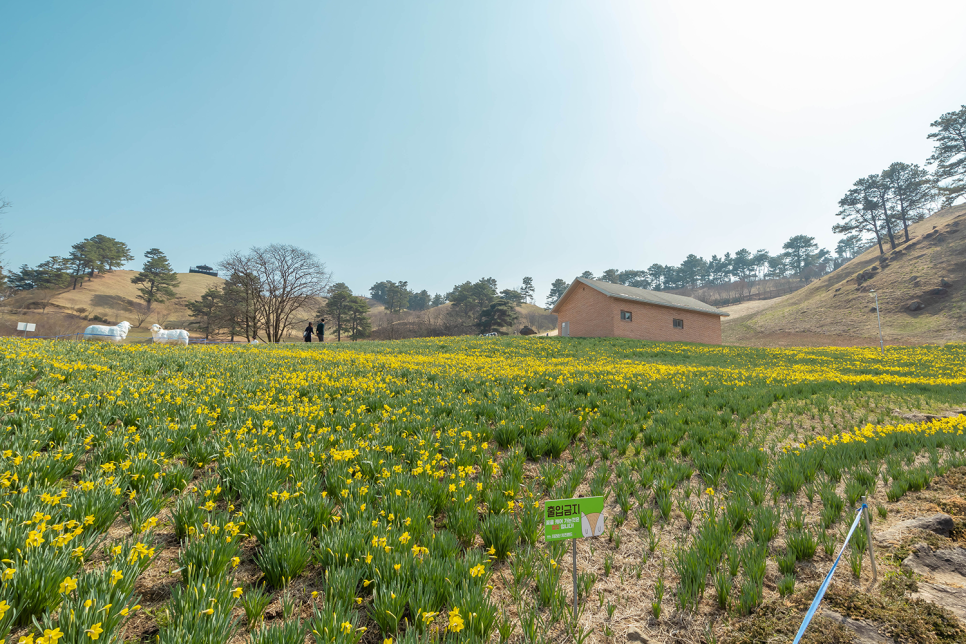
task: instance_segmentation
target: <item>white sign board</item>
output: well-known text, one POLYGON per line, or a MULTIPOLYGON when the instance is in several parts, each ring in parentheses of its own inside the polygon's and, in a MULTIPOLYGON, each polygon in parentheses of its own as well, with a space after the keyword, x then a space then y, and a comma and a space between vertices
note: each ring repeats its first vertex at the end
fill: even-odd
POLYGON ((17 329, 19 331, 31 332, 35 331, 36 325, 32 323, 19 322, 17 329))

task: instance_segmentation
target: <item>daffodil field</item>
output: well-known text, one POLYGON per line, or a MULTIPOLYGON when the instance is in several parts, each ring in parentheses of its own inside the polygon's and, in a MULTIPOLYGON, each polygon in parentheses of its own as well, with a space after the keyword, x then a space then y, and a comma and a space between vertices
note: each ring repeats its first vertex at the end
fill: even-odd
MULTIPOLYGON (((831 558, 861 496, 875 499, 882 517, 897 500, 966 461, 966 415, 912 424, 891 411, 966 408, 966 345, 906 348, 773 350, 559 338, 451 338, 384 343, 187 347, 0 340, 0 495, 0 640, 35 644, 158 641, 166 644, 415 642, 594 641, 635 601, 656 621, 687 612, 708 620, 752 614, 764 599, 766 575, 782 596, 792 594, 803 562, 831 558), (580 543, 579 616, 572 618, 569 543, 544 544, 542 500, 605 495, 605 535, 580 543), (617 578, 645 597, 621 597, 598 589, 607 578, 617 578)), ((862 535, 849 558, 852 575, 862 574, 862 535)))

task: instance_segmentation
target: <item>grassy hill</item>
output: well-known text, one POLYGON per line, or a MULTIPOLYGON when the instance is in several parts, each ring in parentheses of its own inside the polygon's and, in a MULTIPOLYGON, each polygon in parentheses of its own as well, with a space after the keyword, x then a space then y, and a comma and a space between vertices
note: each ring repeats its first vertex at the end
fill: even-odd
POLYGON ((878 333, 872 288, 878 293, 883 335, 887 344, 915 344, 966 341, 966 205, 940 211, 910 228, 910 241, 880 256, 877 245, 837 270, 800 290, 749 313, 723 319, 724 343, 754 346, 878 345, 878 333))
MULTIPOLYGON (((138 287, 131 282, 137 271, 117 270, 113 272, 97 275, 76 289, 66 289, 54 292, 44 313, 42 311, 44 298, 42 293, 31 291, 21 293, 4 301, 0 307, 0 324, 3 330, 21 320, 37 323, 37 335, 55 335, 80 331, 97 317, 108 320, 112 324, 125 320, 138 325, 134 309, 144 303, 137 299, 138 287)), ((176 289, 177 297, 172 301, 154 306, 151 315, 141 321, 141 329, 132 330, 130 337, 137 338, 153 323, 181 326, 189 317, 187 302, 199 299, 208 286, 220 285, 224 279, 196 273, 178 273, 180 284, 176 289)))

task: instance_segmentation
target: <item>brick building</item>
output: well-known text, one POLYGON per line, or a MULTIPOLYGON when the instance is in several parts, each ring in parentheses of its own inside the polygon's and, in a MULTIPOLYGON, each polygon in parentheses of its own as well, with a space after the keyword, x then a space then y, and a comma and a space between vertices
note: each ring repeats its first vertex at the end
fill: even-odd
POLYGON ((656 341, 678 341, 721 344, 721 317, 728 314, 695 299, 673 294, 652 291, 601 281, 577 278, 550 311, 558 316, 558 335, 566 337, 620 337, 656 341))

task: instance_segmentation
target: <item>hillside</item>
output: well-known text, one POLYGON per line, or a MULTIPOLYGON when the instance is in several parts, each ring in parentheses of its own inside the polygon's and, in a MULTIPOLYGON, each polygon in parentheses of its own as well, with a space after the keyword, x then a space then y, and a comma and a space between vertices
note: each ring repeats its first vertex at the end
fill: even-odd
MULTIPOLYGON (((37 335, 54 335, 74 332, 83 328, 96 316, 107 320, 113 324, 125 319, 135 325, 139 324, 133 309, 143 304, 137 297, 139 288, 130 281, 138 272, 127 270, 117 270, 113 272, 97 275, 74 290, 66 289, 53 293, 45 313, 41 312, 44 294, 36 291, 27 291, 3 301, 0 313, 4 326, 20 319, 37 323, 37 335)), ((170 302, 155 305, 150 316, 141 320, 141 327, 145 328, 152 323, 180 324, 190 318, 186 305, 188 301, 197 300, 210 285, 219 285, 224 281, 220 278, 194 273, 178 273, 180 284, 176 289, 177 297, 170 302)), ((139 336, 135 329, 131 337, 139 336)))
POLYGON ((738 314, 723 321, 724 343, 751 346, 845 346, 878 344, 878 333, 872 288, 878 293, 884 339, 887 344, 916 344, 966 341, 966 205, 943 210, 910 227, 910 241, 880 256, 877 245, 837 270, 796 292, 750 311, 725 308, 738 314))

